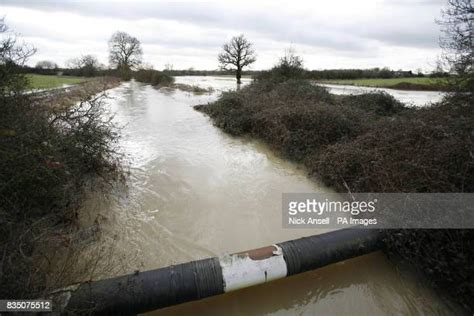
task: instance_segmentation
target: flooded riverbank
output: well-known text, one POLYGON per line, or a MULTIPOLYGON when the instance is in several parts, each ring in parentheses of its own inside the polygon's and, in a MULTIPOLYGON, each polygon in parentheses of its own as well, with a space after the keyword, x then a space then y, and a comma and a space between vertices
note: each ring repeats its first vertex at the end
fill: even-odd
MULTIPOLYGON (((355 95, 372 92, 385 92, 393 96, 398 100, 410 106, 424 106, 438 102, 441 100, 445 93, 433 91, 414 91, 390 89, 386 88, 368 87, 348 85, 324 84, 319 83, 317 84, 328 88, 329 92, 338 95, 355 95)), ((197 85, 204 88, 215 86, 217 90, 227 90, 235 88, 235 82, 233 77, 203 76, 176 76, 176 82, 192 85, 197 85)), ((242 84, 244 85, 248 84, 253 80, 249 78, 242 78, 242 84)))
MULTIPOLYGON (((304 171, 295 165, 275 157, 265 146, 253 141, 230 137, 214 127, 207 117, 193 110, 192 106, 215 100, 221 91, 234 88, 235 84, 233 78, 191 77, 178 77, 176 82, 214 87, 215 93, 199 95, 177 90, 161 90, 132 81, 110 91, 112 98, 109 102, 117 123, 123 125, 121 146, 130 164, 130 174, 127 193, 99 210, 109 218, 104 228, 104 234, 110 236, 116 246, 116 256, 122 260, 126 272, 152 269, 196 259, 249 249, 322 232, 313 230, 283 229, 281 221, 281 194, 285 192, 330 192, 323 184, 308 180, 304 171)), ((412 273, 401 272, 380 252, 276 282, 213 298, 153 312, 157 315, 236 315, 393 314, 451 314, 456 311, 412 273)))
POLYGON ((428 91, 396 90, 396 89, 370 87, 347 85, 325 84, 318 84, 328 88, 330 93, 341 95, 348 95, 352 94, 355 95, 372 92, 385 92, 393 96, 398 100, 410 106, 417 106, 417 107, 429 105, 431 103, 435 103, 441 100, 445 93, 442 92, 428 91))

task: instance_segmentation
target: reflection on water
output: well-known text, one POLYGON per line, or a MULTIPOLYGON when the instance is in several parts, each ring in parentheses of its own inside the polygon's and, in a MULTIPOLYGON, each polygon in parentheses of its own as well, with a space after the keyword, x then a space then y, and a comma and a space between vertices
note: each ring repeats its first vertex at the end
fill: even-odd
MULTIPOLYGON (((235 77, 229 76, 175 76, 175 82, 184 84, 193 85, 197 85, 203 88, 208 88, 210 87, 218 91, 226 91, 238 89, 240 87, 236 83, 235 77)), ((250 83, 252 79, 247 77, 241 79, 242 84, 240 86, 244 86, 250 83)))
MULTIPOLYGON (((192 84, 201 81, 202 86, 211 86, 217 91, 209 95, 195 95, 177 90, 163 91, 132 81, 111 90, 111 107, 118 123, 124 125, 121 146, 129 158, 131 171, 128 194, 107 205, 103 211, 109 219, 104 233, 114 237, 113 241, 117 247, 117 258, 125 256, 128 271, 151 269, 196 259, 249 249, 322 232, 311 229, 283 229, 281 221, 281 193, 286 192, 318 192, 330 190, 321 184, 308 180, 304 172, 295 166, 276 157, 261 144, 248 140, 229 137, 213 126, 207 117, 193 110, 192 106, 215 100, 220 92, 235 87, 233 78, 191 77, 180 77, 177 82, 192 84)), ((202 301, 157 311, 157 315, 199 315, 326 314, 370 314, 391 313, 396 314, 447 313, 451 310, 431 291, 412 276, 402 278, 382 254, 375 254, 273 283, 202 301)))
POLYGON ((228 315, 350 315, 446 315, 452 314, 439 299, 439 298, 426 288, 426 285, 413 282, 414 275, 401 275, 381 253, 376 253, 357 258, 277 281, 203 300, 184 304, 149 313, 146 315, 166 316, 189 315, 201 316, 228 315))

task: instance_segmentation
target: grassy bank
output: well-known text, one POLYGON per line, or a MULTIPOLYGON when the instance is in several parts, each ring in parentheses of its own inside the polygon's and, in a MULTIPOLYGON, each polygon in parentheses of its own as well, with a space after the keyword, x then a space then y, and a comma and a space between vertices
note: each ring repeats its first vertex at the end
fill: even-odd
POLYGON ((443 83, 443 78, 414 77, 413 77, 407 78, 392 78, 384 79, 380 78, 374 79, 370 79, 328 80, 323 80, 319 82, 323 83, 345 85, 365 86, 370 87, 378 87, 395 89, 406 90, 415 90, 438 91, 442 91, 446 90, 446 86, 443 83))
POLYGON ((30 74, 25 75, 29 81, 30 85, 32 89, 47 89, 60 87, 64 85, 72 85, 84 82, 91 79, 83 77, 62 76, 48 75, 30 74))
MULTIPOLYGON (((224 93, 216 102, 194 107, 211 117, 215 125, 232 135, 253 137, 264 141, 283 157, 303 164, 311 176, 317 177, 340 192, 444 192, 474 192, 474 136, 471 129, 474 124, 474 108, 469 98, 450 98, 429 108, 407 108, 388 94, 375 93, 353 96, 334 96, 321 87, 312 85, 307 81, 282 77, 277 69, 271 73, 239 91, 224 93)), ((452 297, 474 309, 471 299, 474 295, 474 231, 448 230, 397 230, 388 233, 386 239, 388 251, 402 257, 431 278, 436 285, 450 293, 452 297)))

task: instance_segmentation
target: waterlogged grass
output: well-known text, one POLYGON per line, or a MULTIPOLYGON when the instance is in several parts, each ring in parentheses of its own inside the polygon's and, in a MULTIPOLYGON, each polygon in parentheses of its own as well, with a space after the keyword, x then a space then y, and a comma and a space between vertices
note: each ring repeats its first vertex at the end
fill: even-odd
POLYGON ((410 85, 414 87, 421 87, 432 88, 436 90, 443 85, 443 78, 413 77, 407 78, 396 78, 380 79, 382 78, 374 79, 352 79, 330 80, 323 80, 324 83, 339 84, 360 86, 379 87, 394 88, 398 88, 403 87, 404 84, 407 84, 406 87, 410 87, 410 85))
POLYGON ((81 77, 65 76, 45 75, 31 74, 27 74, 27 77, 30 83, 30 87, 33 89, 48 89, 53 88, 60 87, 64 85, 71 85, 81 83, 87 81, 88 79, 81 77))

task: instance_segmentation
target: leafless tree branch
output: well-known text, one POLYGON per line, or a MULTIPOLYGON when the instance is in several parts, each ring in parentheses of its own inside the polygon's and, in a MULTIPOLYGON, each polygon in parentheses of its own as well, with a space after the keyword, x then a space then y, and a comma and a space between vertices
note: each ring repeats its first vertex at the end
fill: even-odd
POLYGON ((244 67, 248 66, 256 61, 256 54, 252 44, 242 34, 232 38, 230 42, 223 45, 223 51, 218 55, 218 59, 221 69, 234 71, 236 74, 237 83, 240 84, 242 71, 244 67))

